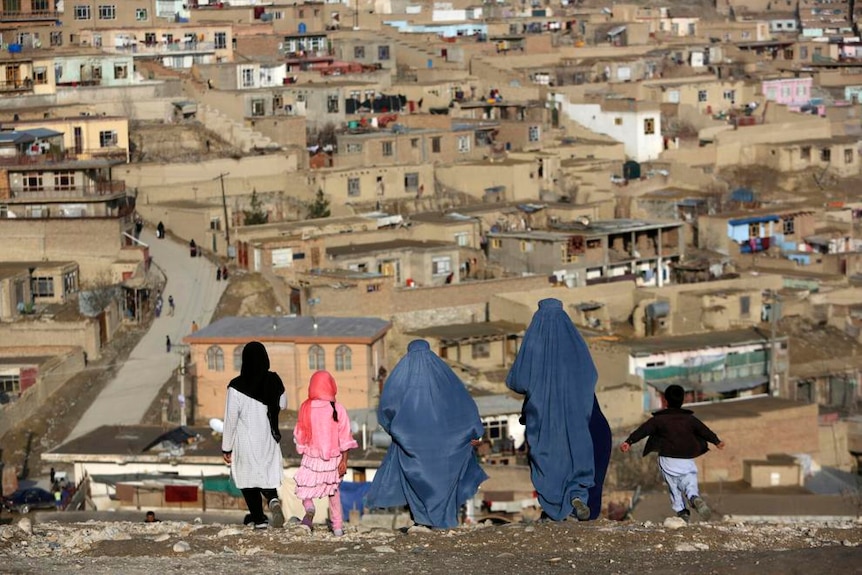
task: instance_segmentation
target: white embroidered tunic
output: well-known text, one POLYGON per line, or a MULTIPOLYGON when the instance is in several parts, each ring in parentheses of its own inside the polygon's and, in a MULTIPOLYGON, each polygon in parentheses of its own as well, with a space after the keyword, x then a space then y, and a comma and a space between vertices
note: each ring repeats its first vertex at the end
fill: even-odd
MULTIPOLYGON (((283 480, 283 464, 281 448, 272 436, 267 415, 267 408, 264 404, 241 393, 233 388, 228 388, 225 412, 222 451, 232 451, 231 477, 238 488, 280 488, 283 480)), ((283 393, 279 400, 280 409, 286 409, 286 397, 283 393)))

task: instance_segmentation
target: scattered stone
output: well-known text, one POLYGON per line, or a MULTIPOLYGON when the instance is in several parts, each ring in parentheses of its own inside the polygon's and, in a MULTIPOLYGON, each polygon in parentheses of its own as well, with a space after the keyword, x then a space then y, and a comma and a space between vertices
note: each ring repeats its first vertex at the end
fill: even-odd
POLYGON ((684 542, 686 543, 680 543, 675 546, 675 551, 682 552, 690 552, 698 550, 696 546, 690 543, 684 542))
POLYGON ((183 541, 179 541, 173 545, 173 551, 177 553, 182 553, 187 552, 191 550, 191 546, 187 542, 183 541))
POLYGON ((14 536, 14 529, 10 527, 3 527, 0 531, 0 538, 1 538, 5 540, 12 539, 14 536))
POLYGON ((669 517, 664 520, 663 525, 665 528, 673 530, 679 529, 685 527, 687 524, 682 518, 678 517, 669 517))
POLYGON ((29 535, 33 535, 32 524, 31 518, 26 517, 22 517, 17 523, 18 528, 25 533, 29 535))
POLYGON ((164 542, 170 539, 170 535, 168 534, 161 534, 154 539, 155 542, 164 542))
POLYGON ((224 546, 223 549, 223 553, 230 554, 236 554, 236 551, 231 548, 227 546, 224 546))
POLYGON ((843 540, 841 543, 842 546, 849 547, 854 547, 857 545, 849 540, 843 540))
POLYGON ((255 555, 261 552, 263 550, 259 547, 252 547, 241 552, 241 555, 250 556, 255 555))
POLYGON ((709 550, 709 546, 707 544, 700 542, 696 542, 692 545, 698 550, 709 550))
POLYGON ((199 517, 195 517, 193 521, 194 524, 198 525, 202 524, 202 519, 199 517))
POLYGON ((425 526, 419 525, 414 525, 407 529, 407 534, 412 534, 431 533, 431 529, 425 526))
POLYGON ((395 553, 395 549, 389 546, 376 546, 372 548, 374 552, 381 553, 395 553))
POLYGON ((219 531, 217 535, 219 537, 226 537, 240 535, 244 532, 240 529, 231 527, 232 528, 226 528, 219 531))
POLYGON ((645 528, 650 528, 654 527, 654 523, 652 521, 646 520, 648 521, 643 522, 642 526, 645 528))
POLYGON ((555 557, 547 560, 547 562, 552 563, 556 563, 562 561, 562 558, 560 557, 555 557))
POLYGON ((529 526, 524 529, 525 534, 526 533, 530 533, 535 532, 535 527, 533 526, 529 526))
POLYGON ((516 556, 512 553, 507 552, 503 552, 498 554, 496 557, 499 558, 513 558, 516 556))
POLYGON ((334 550, 335 553, 344 552, 344 551, 348 551, 348 548, 346 547, 339 547, 334 550))

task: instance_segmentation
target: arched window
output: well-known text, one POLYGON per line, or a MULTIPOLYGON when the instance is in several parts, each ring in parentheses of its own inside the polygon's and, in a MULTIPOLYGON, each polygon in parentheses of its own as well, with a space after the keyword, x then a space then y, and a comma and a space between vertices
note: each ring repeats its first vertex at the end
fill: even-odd
POLYGON ((233 358, 233 369, 237 372, 241 372, 242 364, 242 356, 244 348, 244 345, 234 347, 233 358))
POLYGON ((323 348, 317 345, 313 345, 309 348, 308 357, 308 365, 310 370, 325 370, 325 352, 323 348))
POLYGON ((348 371, 352 370, 352 351, 347 345, 339 345, 335 351, 335 371, 348 371))
POLYGON ((206 354, 208 371, 224 371, 224 354, 222 348, 214 345, 208 348, 206 354))

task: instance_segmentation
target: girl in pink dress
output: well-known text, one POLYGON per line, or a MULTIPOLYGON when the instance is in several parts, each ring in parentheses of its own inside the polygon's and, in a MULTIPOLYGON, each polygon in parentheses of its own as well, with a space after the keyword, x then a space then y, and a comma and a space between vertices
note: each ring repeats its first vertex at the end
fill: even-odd
POLYGON ((308 399, 301 404, 297 424, 294 430, 294 438, 298 453, 302 454, 301 466, 295 477, 297 497, 302 500, 305 513, 302 524, 312 529, 315 510, 313 499, 328 497, 330 518, 334 535, 343 536, 343 513, 340 499, 339 486, 347 470, 348 450, 359 447, 351 434, 349 419, 345 408, 336 401, 337 386, 333 377, 328 371, 316 371, 310 379, 308 399))

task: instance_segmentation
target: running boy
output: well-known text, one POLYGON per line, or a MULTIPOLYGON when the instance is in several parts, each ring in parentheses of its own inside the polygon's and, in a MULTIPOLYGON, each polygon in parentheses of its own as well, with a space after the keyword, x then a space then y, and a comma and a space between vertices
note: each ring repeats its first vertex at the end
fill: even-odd
POLYGON ((669 385, 663 394, 668 408, 653 413, 652 417, 633 432, 620 446, 621 452, 628 452, 632 444, 648 436, 644 452, 644 456, 654 451, 658 453, 659 467, 668 486, 672 508, 678 516, 688 522, 691 512, 686 507, 686 501, 705 520, 709 519, 711 511, 699 494, 698 486, 697 467, 693 459, 709 451, 707 443, 712 443, 720 449, 725 447, 724 442, 688 409, 682 409, 685 393, 680 385, 669 385))

